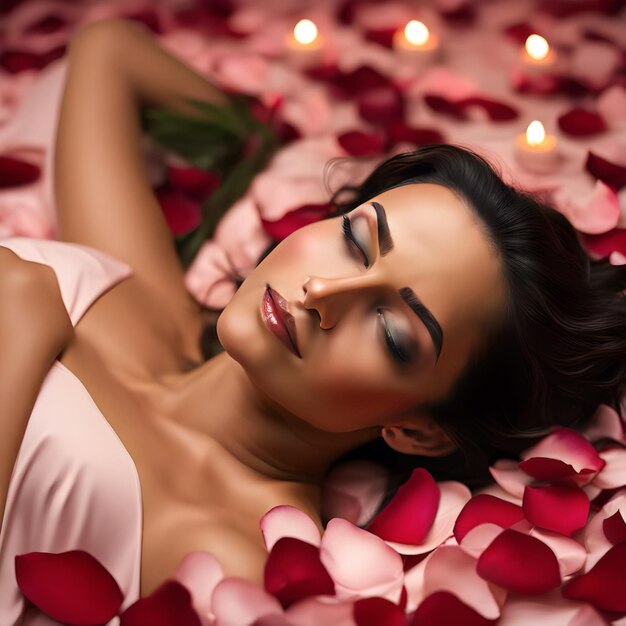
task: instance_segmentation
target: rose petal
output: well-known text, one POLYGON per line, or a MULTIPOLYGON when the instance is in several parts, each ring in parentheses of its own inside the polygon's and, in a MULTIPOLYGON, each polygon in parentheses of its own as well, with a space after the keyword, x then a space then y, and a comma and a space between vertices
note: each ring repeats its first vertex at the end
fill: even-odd
POLYGON ((116 615, 123 601, 122 591, 113 577, 99 561, 85 551, 77 550, 57 554, 53 553, 35 552, 15 556, 15 573, 18 586, 25 597, 42 611, 54 619, 68 624, 84 626, 106 623, 116 615))
POLYGON ((626 254, 626 228, 615 228, 610 231, 597 235, 582 235, 583 240, 585 247, 593 256, 598 258, 607 257, 614 252, 618 252, 621 254, 626 254))
POLYGON ((610 448, 600 452, 601 458, 605 461, 606 465, 594 480, 593 484, 603 489, 611 489, 620 488, 626 485, 626 449, 622 448, 610 448))
POLYGON ((417 145, 421 145, 433 143, 440 143, 444 142, 444 137, 442 133, 434 129, 419 127, 410 127, 402 120, 393 120, 386 128, 388 140, 391 145, 402 142, 411 143, 417 145))
POLYGON ((477 569, 478 574, 485 579, 511 591, 526 595, 536 595, 546 593, 560 585, 561 581, 558 562, 555 555, 549 547, 539 540, 511 529, 505 529, 490 545, 483 553, 478 560, 477 569))
POLYGON ((589 605, 583 605, 576 613, 568 623, 567 626, 611 626, 609 622, 592 607, 589 605))
POLYGON ((522 508, 514 504, 493 496, 485 494, 480 494, 473 497, 464 507, 457 519, 454 528, 454 534, 456 539, 460 543, 465 535, 474 527, 484 523, 493 523, 503 528, 507 528, 513 524, 523 519, 524 515, 522 508))
POLYGON ((607 127, 603 117, 598 113, 577 107, 558 117, 557 121, 560 129, 567 134, 574 136, 586 136, 605 131, 607 127))
POLYGON ((590 571, 567 582, 562 591, 564 598, 588 602, 600 610, 622 613, 626 613, 626 576, 624 576, 624 564, 626 560, 626 542, 613 546, 595 565, 590 571))
POLYGON ((469 555, 477 560, 484 551, 503 530, 503 527, 490 523, 483 523, 469 530, 460 543, 460 547, 469 555))
POLYGON ((523 460, 519 465, 522 470, 537 479, 560 484, 576 484, 581 486, 591 481, 596 473, 604 467, 604 462, 590 443, 582 435, 571 429, 557 426, 552 433, 520 455, 523 460))
POLYGON ((188 196, 179 190, 166 187, 162 187, 155 194, 160 205, 169 228, 173 234, 178 235, 186 233, 196 228, 200 223, 202 219, 201 212, 201 202, 188 196))
POLYGON ((477 106, 485 110, 490 120, 497 122, 504 121, 509 121, 519 117, 519 112, 513 107, 502 102, 487 98, 478 96, 474 96, 466 98, 456 103, 462 107, 464 111, 468 108, 477 106))
POLYGON ((201 620, 192 606, 191 594, 185 586, 176 581, 167 580, 150 595, 140 599, 126 609, 120 616, 120 626, 144 626, 149 623, 155 626, 177 626, 181 624, 192 626, 201 626, 201 620))
POLYGON ((624 441, 624 431, 621 418, 615 409, 602 403, 596 410, 582 432, 583 436, 591 442, 607 438, 617 441, 624 441))
POLYGON ((320 550, 320 558, 335 583, 336 593, 341 600, 355 597, 382 596, 396 603, 401 595, 403 583, 403 566, 401 556, 383 541, 368 531, 360 529, 349 522, 340 518, 336 518, 329 521, 322 539, 320 550))
POLYGON ((439 506, 440 492, 436 482, 429 472, 421 468, 416 468, 412 473, 408 481, 401 485, 392 499, 374 519, 367 530, 385 540, 400 543, 418 545, 423 542, 433 523, 439 506))
POLYGON ((265 589, 277 598, 285 608, 298 601, 307 597, 319 595, 335 595, 334 584, 332 579, 320 560, 319 547, 291 537, 282 537, 273 545, 265 566, 264 581, 265 589))
POLYGON ((211 609, 211 599, 214 589, 224 576, 221 564, 213 554, 205 551, 194 551, 185 556, 175 571, 174 578, 188 589, 191 594, 193 607, 204 624, 210 624, 214 618, 211 609))
POLYGON ((561 577, 569 576, 579 571, 585 565, 587 557, 587 553, 584 547, 576 540, 550 531, 544 530, 534 527, 529 530, 527 534, 538 539, 547 545, 555 555, 558 560, 561 577))
POLYGON ((440 546, 432 555, 425 567, 424 576, 424 593, 427 597, 438 591, 447 591, 454 594, 466 605, 487 619, 497 619, 500 614, 500 607, 488 582, 479 576, 476 569, 476 560, 457 546, 440 546))
POLYGON ((589 151, 585 165, 585 169, 594 176, 616 190, 621 189, 626 183, 626 167, 622 165, 612 162, 590 151, 589 151))
POLYGON ((167 166, 168 177, 172 185, 184 192, 203 200, 219 187, 221 182, 221 178, 219 174, 199 168, 193 167, 178 167, 171 165, 167 166))
POLYGON ((248 580, 235 577, 229 577, 222 580, 214 590, 212 598, 212 612, 216 615, 218 626, 240 626, 252 623, 263 616, 283 613, 283 609, 278 600, 255 584, 248 580))
POLYGON ((442 114, 450 116, 456 119, 463 120, 467 119, 466 113, 462 105, 458 102, 454 102, 442 96, 433 94, 424 94, 424 101, 432 110, 442 114))
POLYGON ((396 119, 404 117, 404 100, 401 93, 397 88, 391 87, 381 87, 381 88, 370 90, 360 95, 357 102, 358 111, 362 119, 372 124, 379 125, 385 125, 396 119))
POLYGON ((341 146, 349 155, 356 156, 377 156, 383 154, 386 150, 384 133, 379 132, 350 131, 341 134, 337 138, 338 142, 341 146))
POLYGON ((269 221, 261 218, 262 225, 266 233, 275 241, 281 241, 300 228, 320 220, 327 216, 331 212, 337 208, 328 202, 323 204, 311 204, 302 206, 287 212, 284 216, 275 221, 269 221))
POLYGON ((332 603, 324 596, 309 598, 291 606, 286 612, 290 623, 294 626, 320 626, 320 624, 326 624, 334 626, 356 626, 353 615, 354 611, 354 602, 350 601, 337 602, 334 598, 332 603))
POLYGON ((556 485, 534 487, 527 486, 524 493, 523 504, 523 512, 529 522, 542 528, 570 536, 575 532, 585 526, 589 512, 589 500, 584 491, 577 487, 569 487, 556 485))
POLYGON ((260 526, 266 548, 269 552, 280 538, 287 537, 296 538, 319 547, 321 540, 320 532, 314 521, 305 513, 296 507, 288 505, 278 505, 269 510, 260 520, 260 526))
POLYGON ((614 85, 603 91, 596 101, 596 107, 598 111, 608 122, 611 126, 620 128, 626 126, 626 89, 622 86, 618 85, 614 85))
POLYGON ((611 543, 616 544, 626 541, 626 523, 620 511, 616 511, 612 516, 608 517, 603 520, 603 530, 606 537, 611 543))
POLYGON ((434 625, 443 626, 488 626, 496 624, 497 620, 488 620, 466 605, 453 594, 446 591, 439 591, 427 597, 418 607, 413 616, 410 626, 434 625))
POLYGON ((406 626, 406 618, 403 610, 395 604, 384 598, 373 597, 357 600, 354 605, 354 618, 357 626, 379 626, 383 624, 386 626, 406 626))
POLYGON ((34 164, 21 159, 5 155, 0 155, 0 189, 25 185, 29 184, 39 179, 41 174, 41 168, 34 164))
POLYGON ((501 488, 505 491, 521 501, 526 485, 533 482, 533 478, 519 468, 519 463, 513 460, 507 459, 499 459, 494 465, 489 468, 490 473, 501 488))

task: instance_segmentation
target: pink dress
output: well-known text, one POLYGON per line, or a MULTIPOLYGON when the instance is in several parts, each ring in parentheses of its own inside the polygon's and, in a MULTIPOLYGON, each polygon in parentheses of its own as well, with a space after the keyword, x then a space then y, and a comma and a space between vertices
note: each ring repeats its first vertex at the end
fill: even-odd
MULTIPOLYGON (((0 626, 49 626, 58 624, 36 609, 25 600, 16 583, 14 561, 15 555, 39 551, 56 553, 79 549, 87 551, 99 560, 115 578, 124 595, 123 610, 139 597, 142 526, 142 499, 138 473, 130 455, 79 379, 59 361, 55 361, 44 381, 30 417, 11 477, 0 538, 0 626)), ((11 249, 21 258, 48 265, 55 271, 66 308, 73 325, 77 323, 90 305, 109 289, 132 274, 129 266, 95 249, 78 244, 18 237, 0 239, 0 245, 11 249)))

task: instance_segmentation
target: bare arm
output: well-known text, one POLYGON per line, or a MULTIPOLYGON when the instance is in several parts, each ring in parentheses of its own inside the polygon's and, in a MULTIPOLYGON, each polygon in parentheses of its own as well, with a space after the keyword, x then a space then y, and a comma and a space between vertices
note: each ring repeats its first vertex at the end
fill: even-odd
POLYGON ((162 304, 162 312, 184 323, 190 314, 197 314, 198 308, 184 286, 184 274, 176 253, 172 237, 149 183, 141 148, 140 108, 146 106, 191 112, 182 98, 192 98, 212 102, 224 102, 227 97, 208 81, 158 45, 156 38, 142 26, 122 19, 108 19, 89 24, 78 31, 70 42, 68 70, 58 124, 55 153, 55 192, 58 214, 60 239, 93 246, 129 264, 133 269, 138 281, 158 297, 162 304))
POLYGON ((54 361, 70 342, 74 331, 61 296, 57 281, 52 269, 42 264, 22 260, 10 250, 0 246, 0 349, 0 426, 2 433, 0 440, 0 526, 2 522, 10 478, 27 424, 42 383, 54 361))

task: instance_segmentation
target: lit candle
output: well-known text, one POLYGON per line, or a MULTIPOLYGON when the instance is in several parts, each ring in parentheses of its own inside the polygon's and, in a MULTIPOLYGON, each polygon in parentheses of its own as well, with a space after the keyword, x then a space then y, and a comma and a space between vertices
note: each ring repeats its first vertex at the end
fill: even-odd
POLYGON ((405 58, 422 63, 431 62, 437 58, 439 51, 439 39, 437 35, 430 32, 428 28, 423 22, 416 20, 410 20, 403 29, 399 29, 394 35, 393 40, 393 46, 394 50, 405 58))
POLYGON ((322 63, 324 52, 323 38, 320 34, 316 25, 312 20, 306 19, 301 19, 295 26, 292 32, 287 36, 286 47, 287 53, 291 61, 298 65, 303 66, 318 65, 322 63))
POLYGON ((521 52, 521 61, 524 72, 530 75, 540 75, 552 72, 554 69, 556 59, 556 55, 549 45, 545 38, 536 34, 531 34, 526 40, 525 45, 521 52))
POLYGON ((559 154, 557 148, 556 136, 546 134, 543 124, 539 120, 534 120, 529 125, 525 133, 521 133, 517 135, 515 145, 515 155, 519 163, 532 173, 543 174, 552 172, 557 166, 559 159, 559 154))

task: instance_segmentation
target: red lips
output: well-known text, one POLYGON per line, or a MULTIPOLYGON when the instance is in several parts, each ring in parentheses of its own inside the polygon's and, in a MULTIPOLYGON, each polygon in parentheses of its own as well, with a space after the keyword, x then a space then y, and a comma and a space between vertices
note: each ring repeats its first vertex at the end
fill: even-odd
POLYGON ((277 291, 273 289, 267 283, 261 306, 261 314, 264 322, 270 331, 289 349, 298 357, 302 358, 298 347, 295 320, 288 310, 288 302, 277 291))

